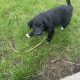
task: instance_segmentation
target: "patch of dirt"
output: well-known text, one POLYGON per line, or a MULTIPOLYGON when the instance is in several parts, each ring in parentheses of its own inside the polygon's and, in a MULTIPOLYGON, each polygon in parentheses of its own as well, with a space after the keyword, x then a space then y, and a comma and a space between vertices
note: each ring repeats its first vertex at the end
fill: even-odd
POLYGON ((42 70, 38 73, 38 76, 36 80, 60 80, 60 79, 73 74, 80 71, 80 62, 78 61, 74 63, 71 62, 66 59, 60 58, 56 59, 50 59, 45 62, 43 68, 42 66, 42 70))
POLYGON ((18 57, 16 58, 15 59, 12 63, 14 67, 15 66, 20 65, 21 61, 21 58, 20 57, 18 57))
POLYGON ((1 62, 2 58, 6 58, 4 59, 8 58, 9 54, 10 54, 10 50, 8 45, 6 41, 4 40, 0 40, 0 60, 1 62))

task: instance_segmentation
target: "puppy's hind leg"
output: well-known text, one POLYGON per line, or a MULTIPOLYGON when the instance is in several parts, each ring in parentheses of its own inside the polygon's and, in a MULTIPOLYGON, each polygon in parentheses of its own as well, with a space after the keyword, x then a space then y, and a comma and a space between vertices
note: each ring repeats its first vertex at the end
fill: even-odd
POLYGON ((61 27, 62 32, 64 29, 64 27, 61 27))
POLYGON ((67 20, 63 22, 62 25, 61 30, 62 30, 67 27, 68 23, 69 25, 70 20, 67 20))

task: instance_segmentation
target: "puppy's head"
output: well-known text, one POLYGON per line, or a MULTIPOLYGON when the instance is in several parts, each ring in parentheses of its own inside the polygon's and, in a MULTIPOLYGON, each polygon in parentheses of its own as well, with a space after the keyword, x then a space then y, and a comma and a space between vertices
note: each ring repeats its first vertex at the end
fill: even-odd
POLYGON ((34 20, 32 20, 28 22, 28 27, 29 25, 30 29, 32 28, 35 36, 39 36, 42 35, 44 27, 43 24, 42 20, 32 19, 34 20))

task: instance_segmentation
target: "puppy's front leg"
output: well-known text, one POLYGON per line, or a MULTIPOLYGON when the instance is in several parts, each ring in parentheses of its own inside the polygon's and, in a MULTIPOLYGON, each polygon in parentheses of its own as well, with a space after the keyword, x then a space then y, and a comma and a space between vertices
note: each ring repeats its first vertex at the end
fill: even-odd
POLYGON ((51 42, 54 32, 54 29, 53 31, 49 31, 47 41, 50 42, 51 42))

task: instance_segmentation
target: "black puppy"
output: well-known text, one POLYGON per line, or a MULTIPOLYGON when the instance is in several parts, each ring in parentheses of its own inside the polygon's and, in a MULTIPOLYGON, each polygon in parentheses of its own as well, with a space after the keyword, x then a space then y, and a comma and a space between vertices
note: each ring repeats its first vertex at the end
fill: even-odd
POLYGON ((62 31, 65 27, 66 29, 66 27, 69 23, 70 22, 73 10, 73 8, 71 4, 70 0, 66 0, 68 5, 69 6, 63 6, 57 7, 43 13, 41 13, 28 22, 29 27, 33 29, 34 30, 26 35, 26 36, 30 37, 29 36, 37 35, 36 36, 42 35, 43 31, 48 31, 48 36, 47 40, 49 43, 52 39, 55 29, 56 26, 61 25, 62 27, 61 26, 62 31))

